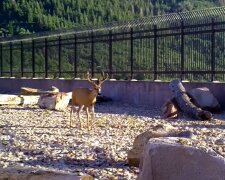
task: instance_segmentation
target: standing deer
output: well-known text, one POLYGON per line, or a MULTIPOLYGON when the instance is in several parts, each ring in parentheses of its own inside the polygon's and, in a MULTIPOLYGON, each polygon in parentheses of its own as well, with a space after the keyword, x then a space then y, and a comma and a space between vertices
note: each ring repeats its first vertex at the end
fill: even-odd
POLYGON ((98 94, 100 94, 101 90, 101 86, 108 78, 108 74, 106 74, 106 77, 102 71, 102 80, 98 79, 97 83, 91 80, 90 75, 91 74, 87 73, 87 81, 92 85, 92 89, 86 88, 77 88, 72 91, 72 104, 70 114, 70 127, 72 127, 72 117, 74 109, 74 106, 78 106, 79 107, 77 111, 78 115, 78 118, 80 125, 81 130, 83 128, 82 123, 80 119, 80 113, 83 108, 85 109, 87 117, 87 122, 88 130, 92 129, 91 128, 90 125, 89 116, 89 112, 88 108, 91 108, 92 116, 91 118, 93 119, 95 114, 94 113, 94 106, 96 102, 96 98, 98 94))

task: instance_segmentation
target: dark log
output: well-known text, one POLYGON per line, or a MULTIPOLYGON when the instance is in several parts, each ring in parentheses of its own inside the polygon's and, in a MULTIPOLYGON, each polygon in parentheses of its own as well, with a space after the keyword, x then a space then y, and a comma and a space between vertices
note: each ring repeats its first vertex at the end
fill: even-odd
POLYGON ((161 109, 163 114, 163 117, 166 118, 177 118, 180 110, 175 98, 171 98, 173 99, 168 99, 163 105, 161 109))
POLYGON ((176 101, 180 109, 187 115, 193 118, 200 120, 210 120, 212 119, 212 115, 209 111, 205 111, 198 107, 193 104, 184 87, 180 81, 178 80, 173 80, 169 85, 170 89, 171 89, 175 96, 176 101))

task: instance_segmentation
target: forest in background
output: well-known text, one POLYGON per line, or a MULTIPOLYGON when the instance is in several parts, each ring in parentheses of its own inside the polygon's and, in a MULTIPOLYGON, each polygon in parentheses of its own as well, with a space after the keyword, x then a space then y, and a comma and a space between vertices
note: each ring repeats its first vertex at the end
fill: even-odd
POLYGON ((71 28, 83 25, 98 25, 114 21, 125 21, 147 16, 160 15, 175 12, 189 11, 199 9, 218 6, 222 6, 224 4, 224 0, 44 0, 40 1, 32 0, 0 0, 0 36, 9 36, 21 34, 28 34, 43 31, 47 31, 56 30, 64 28, 71 28))
MULTIPOLYGON (((45 31, 51 31, 76 27, 84 25, 100 25, 108 22, 117 21, 124 21, 131 20, 147 16, 157 15, 201 9, 224 5, 222 0, 215 1, 195 0, 182 1, 180 0, 144 0, 140 1, 130 0, 109 0, 105 1, 97 0, 45 0, 41 1, 27 0, 4 0, 0 2, 0 22, 1 33, 8 36, 30 34, 45 31)), ((86 71, 91 69, 93 59, 94 61, 94 71, 104 70, 109 71, 109 42, 95 43, 94 48, 94 57, 92 57, 91 50, 91 39, 88 38, 77 45, 77 59, 74 53, 74 36, 61 38, 72 38, 69 40, 62 40, 63 43, 68 44, 61 47, 61 64, 59 64, 59 53, 58 38, 48 38, 51 42, 48 43, 48 73, 51 78, 59 78, 59 66, 61 66, 62 76, 68 78, 74 77, 73 72, 76 58, 77 69, 81 73, 78 77, 83 76, 86 71)), ((185 36, 184 44, 185 57, 184 70, 197 72, 197 75, 187 75, 187 79, 208 81, 210 78, 210 74, 207 75, 198 73, 200 71, 211 71, 212 36, 210 32, 203 34, 196 34, 185 36)), ((21 77, 22 65, 23 67, 23 75, 31 78, 32 72, 32 41, 27 41, 23 43, 24 50, 22 63, 21 42, 12 43, 13 49, 12 57, 13 63, 10 59, 10 43, 4 44, 2 55, 3 59, 2 76, 10 76, 11 69, 14 77, 21 77)), ((157 52, 157 71, 168 72, 177 71, 181 71, 181 41, 180 36, 158 37, 157 52)), ((141 72, 133 74, 135 79, 153 79, 154 63, 154 38, 135 39, 133 43, 134 62, 133 67, 136 72, 141 72)), ((114 41, 112 44, 112 67, 113 71, 117 72, 113 77, 117 79, 129 79, 131 66, 130 59, 130 35, 127 33, 128 40, 114 41)), ((225 46, 224 36, 224 32, 220 32, 215 34, 215 42, 217 45, 215 51, 215 70, 224 71, 224 64, 223 60, 225 57, 223 50, 225 46)), ((35 46, 35 66, 36 76, 40 77, 44 77, 45 66, 45 48, 44 39, 40 44, 35 46)), ((179 74, 174 73, 161 75, 159 74, 159 79, 168 80, 175 78, 180 78, 179 74)), ((218 79, 225 78, 220 75, 218 79)), ((163 22, 162 25, 170 26, 163 22)), ((152 33, 147 34, 152 36, 152 33)), ((121 35, 122 39, 125 36, 121 35)))

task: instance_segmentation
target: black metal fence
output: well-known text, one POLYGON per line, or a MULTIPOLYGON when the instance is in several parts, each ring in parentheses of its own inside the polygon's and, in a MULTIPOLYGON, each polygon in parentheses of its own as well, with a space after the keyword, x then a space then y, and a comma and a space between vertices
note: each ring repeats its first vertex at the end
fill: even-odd
POLYGON ((70 30, 64 30, 48 33, 42 33, 26 36, 7 38, 0 39, 0 76, 3 77, 61 78, 73 78, 82 77, 89 70, 93 77, 99 76, 101 71, 108 72, 111 78, 120 79, 136 79, 161 80, 168 81, 172 79, 177 79, 195 81, 213 81, 217 80, 221 81, 225 81, 225 19, 225 7, 219 7, 197 11, 177 13, 153 17, 144 18, 122 23, 116 22, 97 27, 81 27, 70 30))

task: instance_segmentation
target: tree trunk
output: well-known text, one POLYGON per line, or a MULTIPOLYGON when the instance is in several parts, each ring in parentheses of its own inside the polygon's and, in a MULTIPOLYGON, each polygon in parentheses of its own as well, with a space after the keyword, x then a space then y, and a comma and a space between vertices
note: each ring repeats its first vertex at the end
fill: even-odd
POLYGON ((34 95, 49 94, 54 94, 60 91, 59 90, 59 89, 53 86, 52 85, 52 89, 47 91, 42 91, 44 90, 37 89, 26 87, 21 87, 21 91, 20 94, 23 95, 34 95))
POLYGON ((4 94, 0 94, 0 105, 33 105, 37 104, 38 100, 40 96, 38 95, 27 96, 25 95, 18 95, 4 94))
POLYGON ((191 102, 189 97, 185 89, 182 84, 179 80, 173 80, 169 85, 170 89, 171 89, 175 96, 176 101, 180 109, 187 115, 193 118, 195 118, 199 120, 210 120, 212 119, 212 115, 210 112, 202 110, 202 109, 196 106, 191 102))
POLYGON ((178 106, 176 102, 176 99, 174 98, 167 100, 163 105, 161 109, 164 117, 167 118, 176 118, 178 115, 179 111, 180 111, 178 106))

